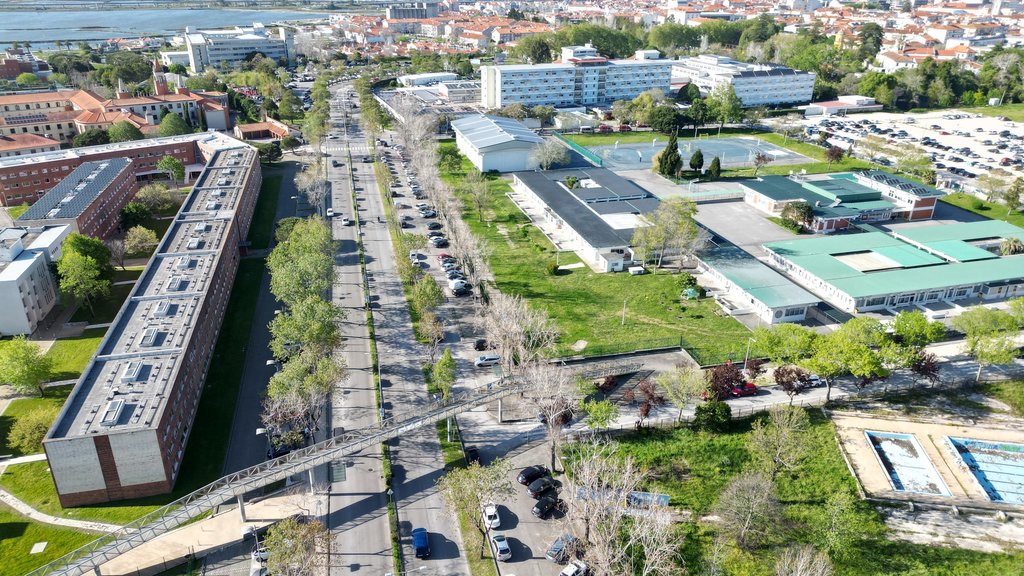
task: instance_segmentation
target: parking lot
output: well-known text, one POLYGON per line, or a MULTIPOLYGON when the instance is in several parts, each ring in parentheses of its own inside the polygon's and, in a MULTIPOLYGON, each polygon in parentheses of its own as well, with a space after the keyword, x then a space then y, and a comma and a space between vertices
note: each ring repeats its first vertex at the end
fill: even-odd
MULTIPOLYGON (((857 143, 869 135, 874 135, 885 139, 894 150, 906 151, 909 146, 916 147, 931 158, 935 166, 938 180, 944 187, 974 189, 977 176, 986 172, 1005 171, 1009 179, 1024 175, 1024 129, 1017 123, 995 117, 946 110, 919 114, 902 114, 884 113, 858 114, 841 117, 816 117, 805 119, 804 125, 811 137, 824 130, 833 136, 827 141, 832 145, 848 150, 852 147, 854 155, 863 157, 866 153, 857 149, 857 143)), ((894 165, 897 159, 884 157, 877 160, 884 165, 894 165)))

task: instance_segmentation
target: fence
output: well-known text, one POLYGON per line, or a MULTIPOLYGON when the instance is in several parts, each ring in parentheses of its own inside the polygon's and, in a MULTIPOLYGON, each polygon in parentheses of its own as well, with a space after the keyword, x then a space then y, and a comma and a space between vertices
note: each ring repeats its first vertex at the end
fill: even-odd
POLYGON ((565 137, 561 133, 556 133, 555 136, 563 143, 586 159, 597 167, 603 167, 603 160, 597 155, 586 148, 565 137))
POLYGON ((711 350, 694 345, 683 336, 651 339, 645 339, 614 343, 589 345, 581 351, 576 351, 566 348, 557 349, 558 356, 553 360, 560 361, 567 361, 606 356, 615 356, 628 354, 676 350, 680 349, 684 350, 702 367, 712 366, 742 359, 744 352, 741 348, 731 352, 724 352, 720 350, 711 350))

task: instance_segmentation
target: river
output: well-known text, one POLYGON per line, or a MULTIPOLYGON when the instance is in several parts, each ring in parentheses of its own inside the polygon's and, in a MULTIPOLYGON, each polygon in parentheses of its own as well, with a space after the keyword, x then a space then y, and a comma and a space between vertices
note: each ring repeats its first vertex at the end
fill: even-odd
POLYGON ((86 41, 93 43, 113 38, 130 38, 148 36, 170 36, 182 34, 186 26, 197 28, 213 28, 240 25, 250 25, 254 22, 261 22, 268 25, 272 22, 326 18, 327 14, 310 12, 275 10, 187 9, 155 9, 151 10, 56 11, 0 11, 0 46, 5 46, 14 41, 29 41, 34 48, 53 49, 55 40, 86 41))

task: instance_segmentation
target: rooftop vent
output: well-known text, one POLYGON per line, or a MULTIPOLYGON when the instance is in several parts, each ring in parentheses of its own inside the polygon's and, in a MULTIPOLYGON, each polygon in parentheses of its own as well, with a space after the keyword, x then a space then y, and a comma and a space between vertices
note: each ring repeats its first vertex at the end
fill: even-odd
POLYGON ((156 345, 158 334, 157 328, 147 328, 144 332, 143 337, 141 341, 141 346, 146 347, 152 347, 156 345))
POLYGON ((192 237, 187 244, 187 248, 191 250, 195 250, 200 247, 201 239, 196 237, 192 237))
POLYGON ((126 367, 121 377, 121 382, 125 383, 138 381, 140 378, 142 367, 142 363, 138 362, 129 362, 126 367))
POLYGON ((119 399, 108 402, 101 419, 101 425, 108 427, 116 425, 124 408, 125 404, 124 400, 119 399))
POLYGON ((165 318, 170 316, 170 306, 171 306, 169 301, 165 300, 158 302, 155 308, 154 313, 155 317, 165 318))

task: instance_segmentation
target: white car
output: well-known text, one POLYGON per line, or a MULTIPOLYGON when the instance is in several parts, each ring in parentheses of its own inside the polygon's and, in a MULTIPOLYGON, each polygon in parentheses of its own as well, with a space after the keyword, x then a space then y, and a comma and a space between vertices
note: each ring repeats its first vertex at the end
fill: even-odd
POLYGON ((351 225, 352 221, 347 217, 342 217, 342 225, 347 226, 351 225))
POLYGON ((504 535, 499 534, 492 537, 491 540, 497 559, 501 561, 506 561, 510 560, 512 556, 511 549, 507 540, 504 535))
POLYGON ((583 561, 574 559, 560 572, 560 576, 586 576, 589 572, 589 568, 583 561))
POLYGON ((415 208, 416 208, 421 211, 429 210, 430 208, 429 204, 420 202, 422 203, 419 203, 415 204, 415 208))
POLYGON ((334 217, 334 212, 333 208, 328 208, 326 212, 326 217, 329 219, 334 217))
POLYGON ((452 290, 457 290, 469 287, 469 283, 462 279, 453 279, 449 281, 449 288, 452 290))
POLYGON ((487 367, 491 366, 496 365, 500 362, 500 356, 492 354, 487 355, 481 355, 475 359, 474 364, 477 367, 487 367))
POLYGON ((487 528, 494 529, 500 527, 500 519, 496 505, 492 502, 484 506, 483 511, 483 516, 484 522, 487 528))

